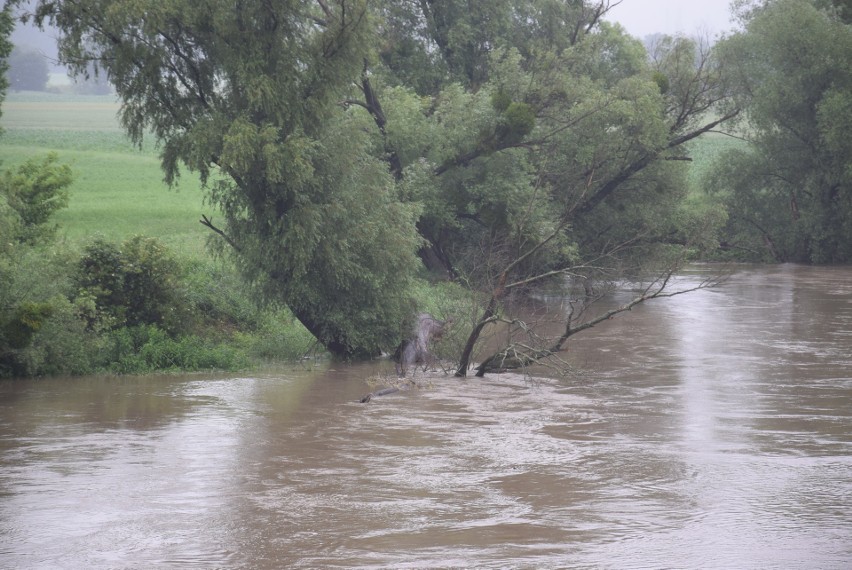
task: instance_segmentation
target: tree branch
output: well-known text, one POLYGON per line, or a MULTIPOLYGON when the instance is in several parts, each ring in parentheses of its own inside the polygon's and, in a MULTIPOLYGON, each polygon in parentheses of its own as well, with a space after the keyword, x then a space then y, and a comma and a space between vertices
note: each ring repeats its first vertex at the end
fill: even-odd
POLYGON ((605 184, 586 201, 572 212, 573 217, 581 216, 594 209, 625 182, 648 166, 666 151, 677 147, 703 134, 712 130, 720 124, 735 117, 741 112, 737 109, 724 115, 720 118, 701 127, 684 134, 669 141, 664 147, 646 154, 625 167, 605 184))
POLYGON ((476 369, 476 377, 482 377, 488 370, 511 368, 523 368, 537 363, 562 351, 569 338, 581 332, 596 326, 651 299, 671 297, 699 290, 717 286, 721 280, 717 278, 708 278, 703 280, 697 285, 682 290, 672 291, 666 291, 674 274, 673 268, 646 287, 641 294, 625 304, 607 311, 588 321, 578 326, 574 326, 578 317, 574 316, 574 305, 568 316, 563 334, 555 340, 551 346, 543 349, 536 349, 517 343, 512 343, 504 349, 486 358, 476 369), (500 362, 500 366, 495 366, 495 362, 500 362))
POLYGON ((202 214, 199 223, 207 227, 219 235, 232 247, 237 251, 241 251, 241 249, 237 243, 221 229, 212 224, 212 220, 205 215, 202 214))

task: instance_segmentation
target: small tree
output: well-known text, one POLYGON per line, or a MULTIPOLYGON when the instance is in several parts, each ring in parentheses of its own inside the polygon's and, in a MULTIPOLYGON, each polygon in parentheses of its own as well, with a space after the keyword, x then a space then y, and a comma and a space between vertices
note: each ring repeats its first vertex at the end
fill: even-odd
POLYGON ((186 324, 186 315, 182 313, 181 292, 177 286, 180 270, 179 265, 164 245, 158 239, 135 236, 118 245, 98 239, 87 246, 78 264, 75 280, 81 294, 94 299, 96 311, 89 326, 102 327, 114 327, 146 325, 155 325, 169 332, 176 332, 186 324))
POLYGON ((58 275, 57 260, 43 255, 37 246, 51 240, 55 229, 50 220, 57 210, 67 205, 67 187, 72 181, 70 166, 58 164, 55 154, 42 159, 31 159, 15 170, 0 172, 0 376, 28 373, 26 351, 35 337, 55 314, 57 305, 68 305, 59 292, 63 278, 58 275))
POLYGON ((70 166, 59 163, 58 155, 50 153, 44 157, 30 159, 16 169, 0 172, 0 196, 13 214, 8 223, 8 228, 15 228, 14 239, 18 242, 32 244, 45 241, 53 237, 56 226, 49 223, 56 211, 68 205, 69 196, 67 188, 72 180, 72 172, 70 166))

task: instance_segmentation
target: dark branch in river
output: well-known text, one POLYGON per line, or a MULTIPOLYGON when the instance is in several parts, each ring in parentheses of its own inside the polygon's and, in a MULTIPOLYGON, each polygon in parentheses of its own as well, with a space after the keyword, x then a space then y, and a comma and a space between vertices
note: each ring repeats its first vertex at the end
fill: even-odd
MULTIPOLYGON (((513 342, 503 349, 491 355, 476 367, 476 377, 482 377, 487 372, 523 368, 539 363, 563 351, 569 338, 581 332, 594 327, 651 299, 671 297, 717 286, 721 281, 721 277, 715 275, 704 279, 696 285, 687 288, 671 291, 669 287, 674 276, 674 270, 670 270, 646 286, 640 294, 627 303, 607 311, 590 320, 578 324, 588 305, 584 305, 578 312, 576 303, 584 301, 571 301, 569 314, 566 319, 564 332, 544 348, 537 348, 521 343, 513 342)), ((530 327, 526 322, 515 319, 510 324, 529 331, 530 327)))

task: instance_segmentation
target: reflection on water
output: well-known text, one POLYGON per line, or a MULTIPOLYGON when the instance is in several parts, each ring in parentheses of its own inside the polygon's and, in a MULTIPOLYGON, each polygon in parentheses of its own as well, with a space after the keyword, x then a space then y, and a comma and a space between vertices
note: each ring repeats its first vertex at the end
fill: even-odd
POLYGON ((384 363, 279 372, 243 378, 199 377, 58 379, 0 384, 0 568, 288 567, 751 568, 848 568, 852 551, 852 270, 784 266, 742 270, 721 288, 650 303, 577 339, 568 356, 590 373, 563 380, 530 381, 518 375, 490 376, 483 380, 433 377, 431 387, 356 403, 369 389, 364 379, 393 368, 384 363))

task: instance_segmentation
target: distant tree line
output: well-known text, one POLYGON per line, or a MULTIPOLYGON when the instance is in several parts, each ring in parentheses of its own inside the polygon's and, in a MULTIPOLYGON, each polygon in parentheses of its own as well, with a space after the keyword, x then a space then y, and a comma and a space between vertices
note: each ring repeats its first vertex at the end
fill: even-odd
POLYGON ((8 60, 8 70, 7 75, 10 88, 15 91, 45 91, 49 80, 49 71, 47 63, 43 55, 34 50, 16 47, 11 53, 8 60))

